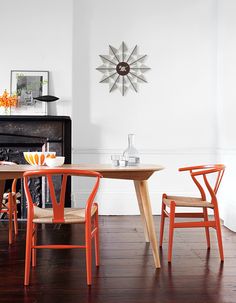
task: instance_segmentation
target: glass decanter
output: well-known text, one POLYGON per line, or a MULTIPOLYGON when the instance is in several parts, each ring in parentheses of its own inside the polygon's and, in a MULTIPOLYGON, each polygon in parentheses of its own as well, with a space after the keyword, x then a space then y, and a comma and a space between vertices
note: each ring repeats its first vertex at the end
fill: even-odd
POLYGON ((131 166, 135 166, 139 164, 140 163, 140 159, 138 150, 135 148, 133 144, 135 134, 128 134, 128 147, 123 153, 123 155, 128 162, 128 165, 131 166))

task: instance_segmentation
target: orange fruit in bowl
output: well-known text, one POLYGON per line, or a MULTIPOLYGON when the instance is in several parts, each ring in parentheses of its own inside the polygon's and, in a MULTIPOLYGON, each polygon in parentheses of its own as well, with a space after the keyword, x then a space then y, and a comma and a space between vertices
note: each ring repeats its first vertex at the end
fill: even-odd
POLYGON ((46 158, 56 158, 56 152, 39 152, 35 151, 37 152, 23 152, 25 160, 31 165, 36 166, 40 166, 45 165, 45 162, 46 158))
POLYGON ((52 154, 51 154, 47 157, 52 158, 56 158, 56 155, 52 154))
POLYGON ((50 154, 49 155, 48 153, 47 158, 56 158, 56 154, 54 153, 50 154))
POLYGON ((39 152, 35 151, 37 152, 25 152, 23 153, 24 155, 25 160, 31 165, 35 166, 39 166, 44 165, 46 156, 44 152, 39 152))

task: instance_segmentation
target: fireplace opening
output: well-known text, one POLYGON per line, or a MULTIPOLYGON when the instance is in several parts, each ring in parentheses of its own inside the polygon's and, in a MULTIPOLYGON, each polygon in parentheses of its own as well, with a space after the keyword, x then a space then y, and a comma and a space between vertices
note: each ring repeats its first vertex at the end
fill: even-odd
MULTIPOLYGON (((46 142, 47 138, 38 137, 32 136, 27 136, 7 134, 0 134, 0 161, 8 161, 13 162, 17 164, 27 164, 23 154, 26 151, 45 151, 46 147, 46 142)), ((33 198, 36 204, 40 206, 45 205, 45 200, 47 195, 45 191, 46 190, 45 186, 42 182, 42 178, 38 178, 31 181, 30 187, 34 188, 33 193, 33 198)), ((25 194, 23 188, 23 180, 18 180, 17 184, 17 188, 18 198, 19 202, 17 206, 18 214, 18 218, 26 218, 26 201, 25 194)), ((8 192, 11 188, 12 180, 6 180, 4 192, 8 192)))

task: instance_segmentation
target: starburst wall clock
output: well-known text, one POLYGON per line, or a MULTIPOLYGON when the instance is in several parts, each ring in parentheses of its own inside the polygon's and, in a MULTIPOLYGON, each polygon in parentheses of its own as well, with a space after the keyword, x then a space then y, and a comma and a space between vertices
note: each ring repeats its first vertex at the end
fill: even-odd
POLYGON ((117 89, 121 92, 122 96, 124 96, 128 89, 132 89, 133 91, 138 92, 138 83, 146 83, 147 81, 144 75, 150 68, 143 64, 147 56, 148 55, 139 55, 137 44, 133 49, 129 50, 124 42, 122 42, 121 46, 117 49, 109 44, 109 55, 99 55, 103 63, 103 64, 96 69, 103 74, 102 78, 100 83, 109 83, 109 93, 117 89))

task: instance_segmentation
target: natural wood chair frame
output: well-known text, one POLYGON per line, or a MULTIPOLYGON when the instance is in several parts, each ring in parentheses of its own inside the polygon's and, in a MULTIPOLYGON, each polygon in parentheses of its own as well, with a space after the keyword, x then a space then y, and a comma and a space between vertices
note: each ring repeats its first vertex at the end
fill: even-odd
POLYGON ((162 199, 162 206, 160 230, 160 247, 162 247, 163 239, 165 218, 169 217, 169 232, 168 255, 168 262, 171 262, 172 258, 172 254, 174 230, 176 228, 185 228, 204 227, 205 229, 207 243, 207 247, 210 248, 210 239, 209 228, 211 227, 215 229, 217 234, 218 244, 221 261, 224 261, 224 256, 220 221, 217 197, 216 196, 225 171, 225 166, 221 164, 214 165, 203 165, 179 168, 179 171, 189 171, 191 177, 200 192, 200 198, 190 197, 167 196, 164 192, 162 199), (198 212, 176 213, 176 207, 201 207, 204 211, 198 212), (195 221, 181 222, 175 222, 175 218, 180 218, 203 218, 203 221, 193 222, 195 221), (211 174, 216 174, 215 184, 212 186, 209 181, 207 176, 211 174), (213 210, 214 215, 214 219, 208 220, 208 210, 209 208, 213 210), (206 202, 207 192, 210 194, 211 200, 210 202, 206 202), (203 180, 203 184, 202 185, 198 177, 202 176, 203 180), (169 212, 167 211, 167 207, 169 208, 169 212))
POLYGON ((96 266, 99 266, 99 236, 98 213, 98 207, 97 203, 94 203, 94 199, 98 190, 101 174, 97 172, 75 169, 54 169, 29 171, 24 173, 24 187, 28 206, 27 211, 27 224, 26 243, 25 266, 25 270, 24 285, 29 285, 31 257, 32 259, 32 267, 36 267, 36 249, 69 249, 82 248, 86 250, 86 260, 87 284, 91 286, 92 280, 92 240, 94 237, 95 245, 95 254, 96 266), (64 245, 60 244, 44 245, 37 245, 37 224, 46 223, 40 220, 34 220, 34 207, 36 206, 33 201, 28 184, 29 178, 36 177, 40 177, 43 176, 47 179, 52 203, 52 218, 51 222, 45 222, 52 224, 74 224, 85 223, 85 245, 64 245), (87 200, 86 204, 84 220, 70 221, 65 220, 66 215, 65 200, 66 185, 68 176, 78 176, 95 178, 95 183, 87 200), (62 177, 60 198, 59 202, 57 202, 52 177, 56 175, 61 175, 62 177))

